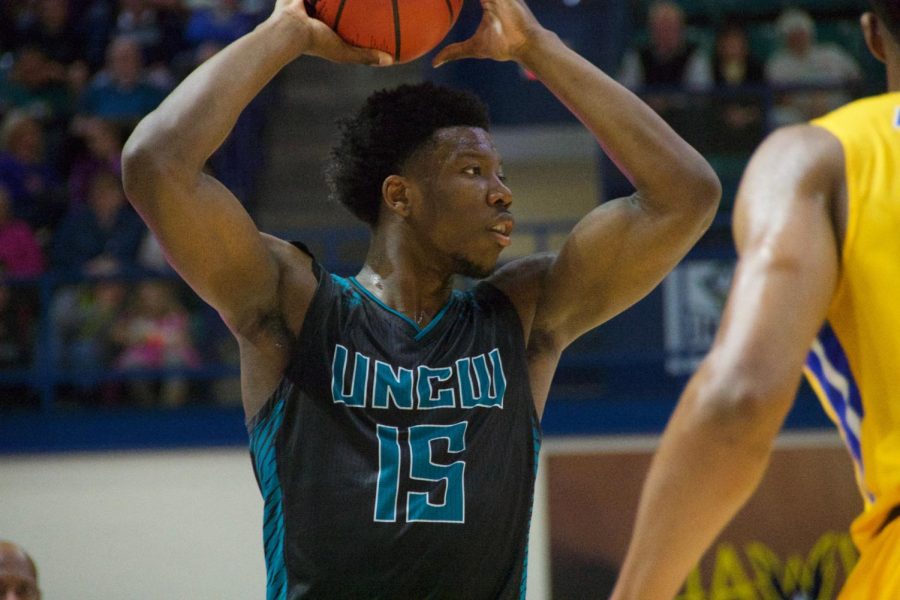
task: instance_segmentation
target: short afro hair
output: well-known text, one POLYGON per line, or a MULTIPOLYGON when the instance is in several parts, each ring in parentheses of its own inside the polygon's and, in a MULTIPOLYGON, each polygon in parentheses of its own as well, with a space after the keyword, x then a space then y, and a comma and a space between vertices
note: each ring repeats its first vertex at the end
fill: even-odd
POLYGON ((870 5, 873 11, 885 25, 896 43, 900 44, 900 0, 870 0, 870 5))
POLYGON ((406 161, 441 128, 464 126, 490 129, 486 105, 473 94, 425 82, 417 85, 403 85, 391 90, 382 90, 371 95, 356 115, 339 121, 340 137, 336 146, 332 149, 326 174, 332 198, 344 205, 355 216, 371 226, 376 225, 380 209, 383 182, 390 175, 400 173, 406 161))

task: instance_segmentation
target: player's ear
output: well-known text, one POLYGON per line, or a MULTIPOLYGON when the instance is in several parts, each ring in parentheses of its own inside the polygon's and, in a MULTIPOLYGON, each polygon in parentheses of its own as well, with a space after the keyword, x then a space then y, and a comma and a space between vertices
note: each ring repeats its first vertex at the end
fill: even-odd
POLYGON ((410 187, 409 182, 406 178, 399 175, 390 175, 384 181, 382 187, 382 199, 387 209, 392 213, 405 219, 410 213, 410 187))
POLYGON ((884 45, 885 42, 883 37, 882 26, 876 15, 872 12, 866 12, 861 16, 860 21, 868 48, 874 57, 883 63, 886 62, 886 57, 884 45))

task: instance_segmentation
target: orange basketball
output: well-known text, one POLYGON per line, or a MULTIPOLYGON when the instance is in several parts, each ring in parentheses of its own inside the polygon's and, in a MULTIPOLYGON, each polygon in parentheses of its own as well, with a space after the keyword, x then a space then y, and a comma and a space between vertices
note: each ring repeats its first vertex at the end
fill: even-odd
POLYGON ((306 0, 306 6, 310 15, 326 23, 346 41, 355 46, 374 48, 391 54, 396 62, 402 63, 416 59, 432 49, 443 40, 457 20, 463 0, 306 0))

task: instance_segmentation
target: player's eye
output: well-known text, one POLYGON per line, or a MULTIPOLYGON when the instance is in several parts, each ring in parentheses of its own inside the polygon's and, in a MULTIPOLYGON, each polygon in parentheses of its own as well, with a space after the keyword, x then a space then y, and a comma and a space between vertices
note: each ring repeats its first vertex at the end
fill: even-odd
POLYGON ((501 182, 505 184, 508 180, 507 176, 504 173, 500 172, 502 173, 498 173, 498 178, 501 182))
POLYGON ((480 166, 476 165, 471 165, 464 168, 464 173, 471 175, 479 176, 482 174, 482 170, 480 166))

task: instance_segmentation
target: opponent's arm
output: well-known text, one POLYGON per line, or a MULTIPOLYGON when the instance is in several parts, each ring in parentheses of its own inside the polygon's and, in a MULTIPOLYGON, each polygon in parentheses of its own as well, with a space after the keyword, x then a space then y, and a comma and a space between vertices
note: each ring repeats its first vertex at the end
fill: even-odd
POLYGON ((776 132, 760 147, 749 165, 737 200, 734 229, 740 257, 723 317, 712 350, 688 384, 667 427, 645 483, 632 540, 613 599, 671 599, 710 544, 753 492, 766 468, 774 440, 797 393, 802 366, 813 339, 823 322, 837 283, 839 267, 838 246, 832 211, 843 184, 843 156, 838 140, 825 131, 808 125, 776 132))
POLYGON ((220 312, 233 331, 242 331, 274 307, 279 283, 278 257, 287 250, 270 251, 276 241, 262 237, 243 207, 222 184, 202 171, 206 160, 225 139, 243 109, 284 65, 302 54, 313 54, 337 61, 374 63, 379 61, 379 53, 345 45, 326 25, 306 16, 302 0, 279 0, 271 17, 252 32, 225 48, 186 78, 158 108, 142 120, 126 144, 123 155, 125 188, 129 199, 158 238, 170 262, 198 294, 220 312))

